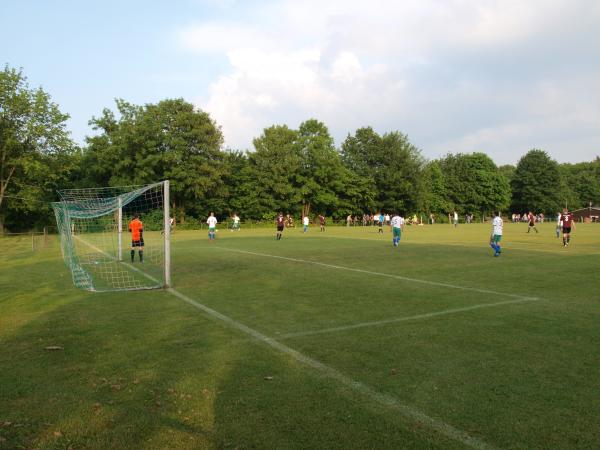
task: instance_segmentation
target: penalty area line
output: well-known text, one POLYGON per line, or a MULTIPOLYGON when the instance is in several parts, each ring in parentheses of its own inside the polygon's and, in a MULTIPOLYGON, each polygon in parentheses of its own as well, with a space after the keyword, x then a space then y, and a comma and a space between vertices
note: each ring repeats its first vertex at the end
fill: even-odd
POLYGON ((336 381, 342 385, 380 404, 396 411, 406 418, 419 422, 442 435, 475 449, 495 449, 491 445, 473 436, 442 421, 429 416, 415 408, 405 404, 393 396, 380 392, 369 386, 353 379, 333 368, 251 328, 219 312, 194 300, 186 295, 172 288, 165 290, 183 301, 193 306, 209 316, 225 323, 232 328, 248 335, 260 342, 291 357, 301 363, 314 369, 323 375, 336 381))
POLYGON ((294 332, 277 335, 277 339, 285 339, 337 332, 389 324, 430 318, 440 316, 453 314, 491 307, 504 306, 502 305, 516 304, 531 301, 540 301, 540 298, 525 298, 492 303, 480 304, 459 308, 455 308, 434 312, 402 317, 386 319, 386 320, 364 322, 360 323, 342 326, 326 328, 318 330, 311 330, 300 332, 294 332))
POLYGON ((414 278, 374 271, 330 264, 322 263, 321 262, 261 253, 222 247, 211 247, 218 249, 238 253, 283 260, 293 262, 314 265, 338 270, 342 270, 359 273, 395 279, 403 281, 441 287, 467 291, 498 296, 503 296, 513 298, 523 301, 539 300, 537 297, 530 297, 484 289, 465 286, 455 285, 448 283, 439 282, 414 278))

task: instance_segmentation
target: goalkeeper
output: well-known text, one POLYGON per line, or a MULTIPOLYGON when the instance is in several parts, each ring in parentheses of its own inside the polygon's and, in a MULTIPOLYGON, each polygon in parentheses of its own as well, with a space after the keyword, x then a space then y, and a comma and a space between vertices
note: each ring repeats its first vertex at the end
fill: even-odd
POLYGON ((143 252, 144 248, 143 231, 143 222, 139 219, 139 215, 135 215, 133 219, 129 224, 129 230, 131 234, 132 239, 131 250, 131 262, 134 263, 135 248, 138 247, 139 258, 140 262, 143 262, 143 252))

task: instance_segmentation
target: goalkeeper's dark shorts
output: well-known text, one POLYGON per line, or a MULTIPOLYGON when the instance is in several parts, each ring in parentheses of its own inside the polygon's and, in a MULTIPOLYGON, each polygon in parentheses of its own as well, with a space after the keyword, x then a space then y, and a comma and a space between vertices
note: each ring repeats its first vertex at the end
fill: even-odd
POLYGON ((140 240, 132 240, 131 248, 132 247, 142 247, 144 246, 144 242, 143 238, 138 239, 140 240))

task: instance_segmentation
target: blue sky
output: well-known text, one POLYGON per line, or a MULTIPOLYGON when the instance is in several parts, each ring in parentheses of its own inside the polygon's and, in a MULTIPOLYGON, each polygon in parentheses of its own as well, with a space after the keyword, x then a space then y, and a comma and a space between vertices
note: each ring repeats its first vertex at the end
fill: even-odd
POLYGON ((113 110, 115 97, 138 104, 153 103, 165 98, 181 97, 208 112, 222 128, 228 148, 252 150, 252 139, 273 123, 295 127, 308 118, 318 118, 328 126, 338 145, 359 127, 371 126, 380 133, 399 130, 430 159, 447 153, 485 151, 499 164, 513 163, 532 148, 541 148, 560 162, 588 161, 600 155, 600 2, 593 0, 369 0, 302 0, 257 1, 217 0, 96 2, 23 0, 3 3, 0 7, 0 62, 16 68, 22 67, 32 87, 42 86, 71 118, 68 125, 76 142, 93 133, 87 122, 107 107, 113 110))

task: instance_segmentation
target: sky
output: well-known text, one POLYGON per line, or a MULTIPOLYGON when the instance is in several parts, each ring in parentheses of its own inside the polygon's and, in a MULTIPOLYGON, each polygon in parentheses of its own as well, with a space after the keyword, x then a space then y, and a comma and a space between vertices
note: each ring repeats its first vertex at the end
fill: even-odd
POLYGON ((106 108, 114 110, 116 97, 141 105, 169 98, 182 98, 208 113, 223 130, 226 148, 253 151, 252 141, 268 126, 284 124, 296 129, 305 119, 316 118, 326 125, 338 146, 359 128, 369 126, 381 134, 399 130, 430 160, 451 153, 485 152, 498 164, 515 164, 531 148, 542 149, 559 162, 589 161, 600 155, 600 3, 596 0, 243 0, 104 1, 95 2, 56 0, 1 1, 0 6, 0 64, 22 69, 31 87, 41 86, 70 118, 68 126, 75 141, 81 144, 94 132, 87 122, 106 108))

